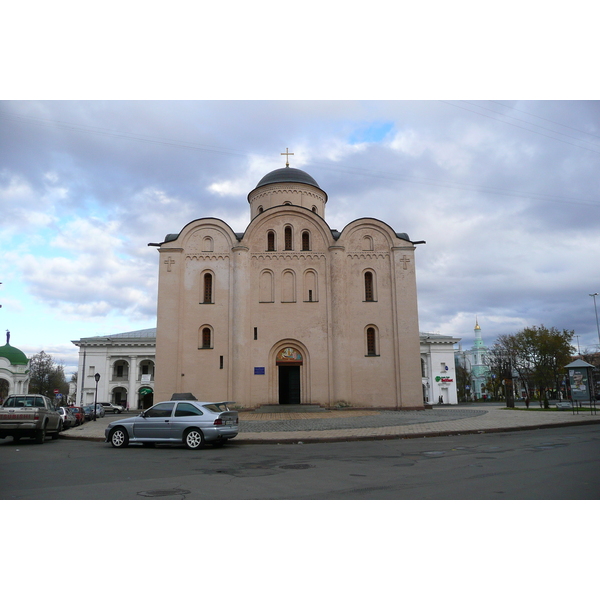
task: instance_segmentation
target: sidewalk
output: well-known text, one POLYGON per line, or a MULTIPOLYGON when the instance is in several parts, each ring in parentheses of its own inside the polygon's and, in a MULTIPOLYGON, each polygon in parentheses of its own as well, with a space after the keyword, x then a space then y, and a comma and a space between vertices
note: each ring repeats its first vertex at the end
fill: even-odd
MULTIPOLYGON (((600 424, 600 413, 580 412, 574 415, 571 410, 560 411, 553 409, 546 411, 524 410, 506 410, 499 406, 460 406, 454 407, 445 406, 419 411, 379 411, 367 410, 307 412, 299 413, 267 413, 239 412, 240 433, 231 443, 309 443, 423 437, 521 430, 588 424, 600 424)), ((107 415, 61 433, 62 438, 96 441, 103 441, 105 428, 109 422, 134 415, 130 413, 122 415, 107 415)))

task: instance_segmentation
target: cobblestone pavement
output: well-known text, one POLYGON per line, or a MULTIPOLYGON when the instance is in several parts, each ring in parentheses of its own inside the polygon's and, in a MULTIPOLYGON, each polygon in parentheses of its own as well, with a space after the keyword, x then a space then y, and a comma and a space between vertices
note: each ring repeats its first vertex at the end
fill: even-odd
MULTIPOLYGON (((249 432, 298 431, 322 431, 344 429, 357 429, 402 426, 424 423, 430 423, 451 421, 479 416, 486 414, 487 410, 459 409, 448 409, 437 411, 432 410, 410 411, 385 411, 379 412, 367 411, 353 412, 347 411, 318 413, 318 417, 313 413, 299 413, 304 418, 298 419, 277 414, 277 418, 259 419, 250 418, 243 413, 240 414, 240 434, 249 432)), ((286 413, 290 415, 295 413, 286 413)))

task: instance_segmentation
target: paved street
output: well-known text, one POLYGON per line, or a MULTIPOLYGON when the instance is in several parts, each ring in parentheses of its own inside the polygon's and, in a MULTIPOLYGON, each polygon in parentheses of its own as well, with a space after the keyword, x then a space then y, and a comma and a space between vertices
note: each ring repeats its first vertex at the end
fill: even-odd
POLYGON ((1 499, 129 499, 133 500, 168 499, 276 499, 280 500, 409 499, 600 499, 600 424, 522 431, 366 441, 336 442, 325 444, 242 444, 192 451, 177 446, 113 448, 108 444, 81 440, 59 440, 40 445, 23 441, 17 445, 7 440, 0 445, 1 499))

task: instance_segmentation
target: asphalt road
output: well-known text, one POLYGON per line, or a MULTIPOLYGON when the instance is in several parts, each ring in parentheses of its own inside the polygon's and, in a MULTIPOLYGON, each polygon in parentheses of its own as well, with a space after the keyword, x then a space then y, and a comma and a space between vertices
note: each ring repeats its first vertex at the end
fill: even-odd
POLYGON ((296 500, 393 499, 600 499, 600 425, 589 425, 529 431, 416 439, 328 443, 318 444, 236 445, 192 451, 176 446, 113 448, 105 443, 62 439, 38 445, 25 439, 16 444, 8 440, 0 441, 0 499, 82 500, 201 499, 292 499, 296 500))

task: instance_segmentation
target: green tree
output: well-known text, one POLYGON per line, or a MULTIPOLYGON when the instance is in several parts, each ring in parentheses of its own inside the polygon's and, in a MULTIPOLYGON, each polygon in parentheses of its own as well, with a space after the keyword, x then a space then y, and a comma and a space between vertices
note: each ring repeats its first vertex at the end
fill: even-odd
POLYGON ((30 376, 29 389, 30 393, 35 393, 53 396, 55 388, 66 397, 68 393, 68 384, 65 377, 63 365, 56 363, 51 355, 41 350, 41 352, 31 357, 30 368, 30 376))
POLYGON ((575 331, 549 328, 542 325, 526 328, 513 335, 504 335, 499 337, 497 343, 511 363, 511 367, 517 373, 529 399, 535 393, 545 408, 549 408, 549 395, 560 389, 564 374, 564 367, 570 362, 573 349, 571 344, 575 331))

